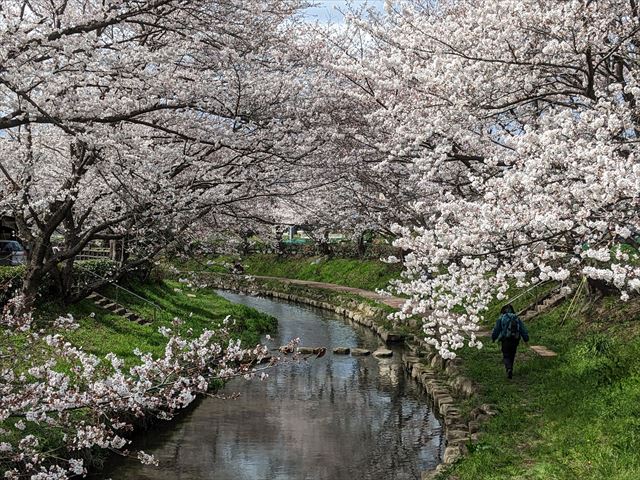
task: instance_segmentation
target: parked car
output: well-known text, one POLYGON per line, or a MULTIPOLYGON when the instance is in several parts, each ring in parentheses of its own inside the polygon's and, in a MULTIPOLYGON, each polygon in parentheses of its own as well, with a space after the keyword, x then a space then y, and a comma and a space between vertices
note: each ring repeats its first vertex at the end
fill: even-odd
POLYGON ((18 265, 26 263, 26 252, 23 246, 18 241, 12 240, 0 240, 0 265, 5 266, 10 265, 18 265))

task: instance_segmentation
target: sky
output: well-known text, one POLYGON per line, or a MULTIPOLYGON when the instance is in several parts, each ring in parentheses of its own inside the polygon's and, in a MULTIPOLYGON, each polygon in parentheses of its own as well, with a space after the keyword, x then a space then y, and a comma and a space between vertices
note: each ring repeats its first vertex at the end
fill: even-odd
POLYGON ((305 10, 305 15, 311 20, 318 20, 323 23, 329 22, 332 23, 340 23, 344 21, 344 17, 337 9, 347 10, 347 3, 350 3, 355 7, 359 7, 366 3, 366 4, 375 8, 383 12, 384 0, 352 0, 349 2, 346 0, 315 0, 316 6, 305 10))

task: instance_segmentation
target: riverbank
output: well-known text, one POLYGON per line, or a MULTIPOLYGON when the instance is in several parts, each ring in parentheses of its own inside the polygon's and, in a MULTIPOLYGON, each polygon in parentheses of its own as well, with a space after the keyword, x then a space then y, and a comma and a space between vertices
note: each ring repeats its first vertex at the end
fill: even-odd
MULTIPOLYGON (((277 320, 273 317, 244 306, 231 303, 210 290, 194 288, 188 288, 185 284, 175 281, 158 281, 146 283, 131 282, 127 287, 138 295, 157 304, 160 308, 154 312, 150 304, 121 290, 117 292, 117 300, 129 310, 152 322, 142 325, 98 307, 87 299, 76 304, 65 306, 53 300, 39 304, 35 314, 35 324, 46 330, 58 316, 71 314, 78 323, 80 328, 65 333, 65 338, 72 344, 83 348, 87 352, 103 359, 110 351, 123 359, 127 368, 139 361, 133 352, 136 348, 157 358, 164 353, 166 338, 157 330, 161 327, 172 327, 173 320, 178 316, 183 322, 179 329, 183 335, 191 331, 194 336, 206 329, 216 329, 227 316, 236 321, 230 325, 232 337, 241 339, 245 345, 256 345, 263 334, 273 332, 277 327, 277 320)), ((59 431, 28 422, 27 433, 33 434, 38 440, 39 449, 47 452, 60 450, 62 443, 59 431)), ((83 453, 86 466, 99 468, 107 453, 98 449, 83 453)), ((11 435, 13 420, 8 418, 1 426, 6 429, 5 435, 11 435)), ((112 288, 102 291, 107 297, 116 299, 116 291, 112 288)), ((64 458, 68 452, 60 451, 55 454, 64 458)), ((0 464, 0 471, 5 471, 10 466, 0 464)))
MULTIPOLYGON (((459 352, 460 362, 456 362, 456 368, 475 385, 474 394, 467 398, 460 398, 462 414, 479 430, 474 439, 465 446, 469 453, 442 472, 438 478, 455 480, 498 479, 640 479, 640 457, 637 453, 640 446, 640 303, 637 299, 624 303, 612 296, 588 305, 583 297, 574 300, 571 296, 561 304, 535 317, 528 325, 533 343, 542 343, 557 353, 556 357, 541 357, 522 344, 517 357, 515 378, 509 382, 505 377, 498 345, 485 338, 483 350, 465 348, 459 352), (499 414, 489 417, 481 412, 482 405, 491 405, 499 414)), ((336 298, 336 292, 326 292, 327 301, 336 298)), ((485 325, 488 330, 492 327, 490 318, 485 325)))
MULTIPOLYGON (((281 256, 274 254, 254 254, 240 258, 240 263, 247 274, 268 276, 330 283, 368 290, 374 290, 386 287, 391 280, 399 278, 402 268, 400 264, 390 264, 375 260, 365 260, 345 258, 332 258, 325 256, 304 257, 300 256, 281 256)), ((238 257, 220 256, 210 259, 193 259, 186 261, 176 261, 172 259, 171 264, 182 270, 193 271, 209 271, 219 273, 228 273, 232 265, 238 257)))
POLYGON ((88 352, 101 357, 111 352, 131 361, 136 359, 132 352, 136 348, 156 356, 163 354, 166 338, 157 330, 161 327, 173 327, 172 320, 177 317, 183 321, 178 331, 183 335, 190 331, 196 336, 205 329, 217 329, 228 315, 236 321, 230 332, 245 345, 254 345, 259 342, 261 335, 274 331, 277 326, 277 319, 243 306, 234 304, 207 289, 189 288, 177 281, 165 280, 158 282, 142 283, 138 282, 127 284, 127 288, 141 297, 153 302, 160 307, 157 311, 148 303, 133 295, 113 287, 103 290, 104 295, 117 301, 141 317, 152 322, 144 325, 129 321, 123 317, 98 307, 87 299, 73 305, 65 306, 52 302, 44 304, 38 309, 37 321, 44 324, 61 315, 72 314, 81 327, 65 336, 68 340, 88 352))
POLYGON ((498 345, 486 341, 483 350, 465 349, 460 353, 462 372, 479 386, 478 400, 468 402, 469 411, 478 401, 494 404, 500 414, 484 424, 479 442, 470 447, 470 454, 449 470, 443 478, 458 479, 617 479, 640 479, 640 312, 640 302, 636 299, 624 304, 614 297, 606 298, 588 307, 581 299, 571 304, 571 297, 561 305, 533 319, 528 325, 532 343, 544 343, 559 355, 551 358, 541 357, 522 345, 517 356, 514 379, 509 382, 505 377, 498 345))

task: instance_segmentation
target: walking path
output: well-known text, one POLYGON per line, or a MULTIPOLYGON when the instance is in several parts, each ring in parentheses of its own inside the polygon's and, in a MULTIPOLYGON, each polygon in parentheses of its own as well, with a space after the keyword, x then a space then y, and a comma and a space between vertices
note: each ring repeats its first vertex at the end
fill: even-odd
MULTIPOLYGON (((280 282, 306 286, 340 292, 355 294, 360 296, 389 306, 398 309, 400 309, 407 299, 388 295, 384 295, 371 291, 357 288, 322 282, 293 279, 281 277, 250 275, 258 279, 281 281, 280 282)), ((530 345, 531 350, 541 357, 554 357, 558 354, 542 345, 530 345)), ((487 338, 491 337, 491 332, 485 329, 481 329, 477 332, 477 336, 487 338)))
POLYGON ((280 281, 286 283, 301 285, 328 290, 354 294, 389 306, 398 309, 405 303, 406 299, 401 298, 388 295, 384 295, 371 291, 357 288, 322 282, 302 280, 281 277, 250 275, 251 277, 259 279, 272 280, 280 281))

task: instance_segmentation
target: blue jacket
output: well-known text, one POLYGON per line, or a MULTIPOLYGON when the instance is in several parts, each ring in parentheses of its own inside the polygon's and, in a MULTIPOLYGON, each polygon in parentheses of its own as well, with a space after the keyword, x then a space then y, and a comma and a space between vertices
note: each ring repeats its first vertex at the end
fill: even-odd
POLYGON ((507 313, 501 315, 498 319, 492 333, 492 341, 500 340, 507 335, 507 329, 509 322, 512 317, 515 317, 517 321, 518 329, 520 336, 525 342, 529 342, 529 336, 528 331, 524 324, 516 314, 511 313, 507 313))

